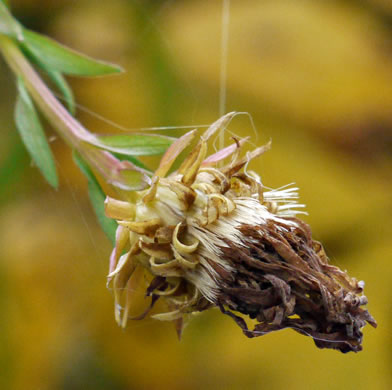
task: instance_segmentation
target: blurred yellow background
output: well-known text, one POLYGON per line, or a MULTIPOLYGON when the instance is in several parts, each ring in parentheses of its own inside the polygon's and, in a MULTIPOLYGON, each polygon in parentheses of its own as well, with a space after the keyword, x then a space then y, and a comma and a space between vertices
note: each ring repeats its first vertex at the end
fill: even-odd
MULTIPOLYGON (((257 0, 231 0, 226 111, 248 111, 257 126, 257 138, 246 116, 235 118, 229 129, 240 136, 250 135, 254 144, 273 140, 273 149, 252 165, 267 186, 275 188, 294 181, 301 189, 301 199, 310 215, 303 218, 312 226, 314 237, 323 242, 332 262, 365 282, 370 311, 379 323, 378 329, 364 328, 364 350, 356 355, 317 349, 312 340, 288 330, 249 340, 231 320, 214 309, 196 316, 186 329, 180 343, 171 325, 150 320, 132 322, 124 332, 114 322, 112 296, 105 286, 110 244, 100 229, 88 201, 85 180, 72 161, 70 152, 58 138, 51 137, 62 184, 57 192, 51 189, 32 165, 16 133, 13 118, 15 87, 12 75, 0 59, 0 114, 1 122, 0 167, 0 388, 21 390, 134 389, 392 389, 392 289, 392 223, 392 8, 390 0, 257 0)), ((11 2, 14 13, 25 25, 87 54, 122 65, 127 73, 114 77, 70 80, 79 104, 78 118, 93 132, 113 133, 121 130, 84 111, 83 107, 127 128, 211 123, 219 117, 220 46, 222 0, 110 0, 16 0, 11 2)), ((165 134, 181 135, 178 129, 165 134)), ((153 167, 158 159, 147 160, 153 167)))

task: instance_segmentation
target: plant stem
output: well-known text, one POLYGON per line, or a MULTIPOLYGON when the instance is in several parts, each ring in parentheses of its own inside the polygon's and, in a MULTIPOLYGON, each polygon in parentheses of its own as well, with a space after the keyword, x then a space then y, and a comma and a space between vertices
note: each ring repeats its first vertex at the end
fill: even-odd
POLYGON ((25 57, 14 40, 0 33, 0 49, 6 61, 15 74, 23 80, 29 92, 42 113, 57 132, 70 147, 81 155, 91 167, 100 172, 107 182, 117 187, 124 189, 130 189, 125 176, 121 175, 123 170, 134 170, 130 163, 125 164, 117 159, 110 153, 91 146, 97 143, 97 138, 80 124, 65 108, 55 97, 25 57))
POLYGON ((22 78, 27 88, 37 105, 48 120, 65 141, 73 148, 78 149, 82 139, 86 141, 95 137, 80 125, 81 124, 72 117, 53 95, 33 68, 26 59, 21 51, 13 40, 3 35, 0 35, 0 48, 6 61, 16 75, 22 78))

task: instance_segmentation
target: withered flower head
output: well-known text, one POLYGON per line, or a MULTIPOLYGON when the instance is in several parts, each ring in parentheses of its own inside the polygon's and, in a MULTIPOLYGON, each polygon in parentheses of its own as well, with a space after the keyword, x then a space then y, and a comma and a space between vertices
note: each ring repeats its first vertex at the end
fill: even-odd
POLYGON ((207 158, 207 141, 216 130, 225 125, 233 117, 232 113, 221 118, 210 127, 177 171, 165 178, 173 162, 193 134, 189 133, 180 139, 168 150, 153 178, 149 189, 135 193, 133 201, 106 199, 106 215, 116 219, 119 225, 116 246, 112 252, 109 279, 114 291, 116 320, 124 327, 127 323, 132 292, 136 283, 145 283, 144 270, 150 275, 146 295, 151 297, 150 309, 158 298, 166 300, 168 312, 152 315, 156 319, 174 321, 177 331, 181 334, 184 316, 215 306, 234 319, 248 337, 260 336, 273 331, 289 328, 313 338, 318 347, 337 349, 343 352, 362 350, 362 330, 367 322, 375 327, 377 323, 363 306, 368 302, 363 294, 364 283, 348 276, 345 272, 330 264, 320 243, 312 239, 309 226, 295 217, 299 213, 296 188, 266 190, 257 174, 246 169, 248 162, 268 149, 269 144, 241 157, 241 142, 237 141, 232 145, 207 158), (217 162, 232 154, 231 163, 217 168, 217 162), (252 330, 247 326, 251 318, 256 324, 252 330))

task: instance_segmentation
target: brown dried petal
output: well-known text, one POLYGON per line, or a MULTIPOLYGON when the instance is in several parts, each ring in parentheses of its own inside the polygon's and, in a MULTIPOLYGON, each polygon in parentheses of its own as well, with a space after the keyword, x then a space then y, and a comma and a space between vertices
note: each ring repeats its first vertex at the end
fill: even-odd
POLYGON ((272 222, 259 226, 243 225, 239 228, 248 241, 246 246, 239 246, 227 239, 228 248, 221 248, 225 257, 236 269, 235 278, 227 278, 222 274, 223 281, 220 287, 218 302, 222 312, 232 317, 248 337, 254 337, 281 329, 290 328, 298 332, 312 337, 318 347, 337 349, 343 352, 361 351, 362 334, 361 329, 366 323, 376 326, 376 322, 366 309, 361 308, 367 301, 366 297, 357 295, 360 287, 357 282, 342 271, 328 264, 328 260, 320 244, 312 240, 308 226, 302 222, 292 219, 298 226, 282 228, 279 223, 272 222), (249 330, 245 320, 232 311, 257 319, 259 322, 253 330, 249 330))

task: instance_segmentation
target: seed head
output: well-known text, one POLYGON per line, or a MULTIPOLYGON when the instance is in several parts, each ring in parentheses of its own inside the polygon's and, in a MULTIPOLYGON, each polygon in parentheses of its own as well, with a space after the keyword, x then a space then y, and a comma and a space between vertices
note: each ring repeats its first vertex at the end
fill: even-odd
POLYGON ((151 315, 156 319, 174 321, 177 331, 181 334, 184 317, 215 306, 234 319, 248 338, 287 328, 312 337, 318 347, 337 349, 344 352, 361 350, 362 328, 367 322, 376 327, 376 321, 362 306, 368 302, 362 293, 364 285, 329 263, 321 244, 313 240, 309 226, 295 217, 302 205, 296 204, 297 188, 286 188, 278 190, 266 190, 257 174, 246 169, 248 162, 268 150, 269 144, 241 157, 241 142, 236 139, 233 145, 207 158, 207 139, 219 128, 226 124, 232 117, 232 113, 222 118, 210 127, 177 171, 165 177, 172 163, 186 143, 183 137, 164 157, 152 180, 150 188, 134 193, 132 201, 106 199, 106 214, 118 221, 116 244, 111 257, 109 279, 114 291, 116 321, 126 327, 131 301, 130 293, 138 283, 146 283, 142 276, 145 270, 149 276, 145 294, 151 297, 151 303, 147 311, 137 318, 143 318, 159 298, 166 300, 168 312, 151 315), (220 167, 216 163, 231 154, 231 163, 220 167), (248 328, 250 320, 257 323, 252 330, 248 328))

